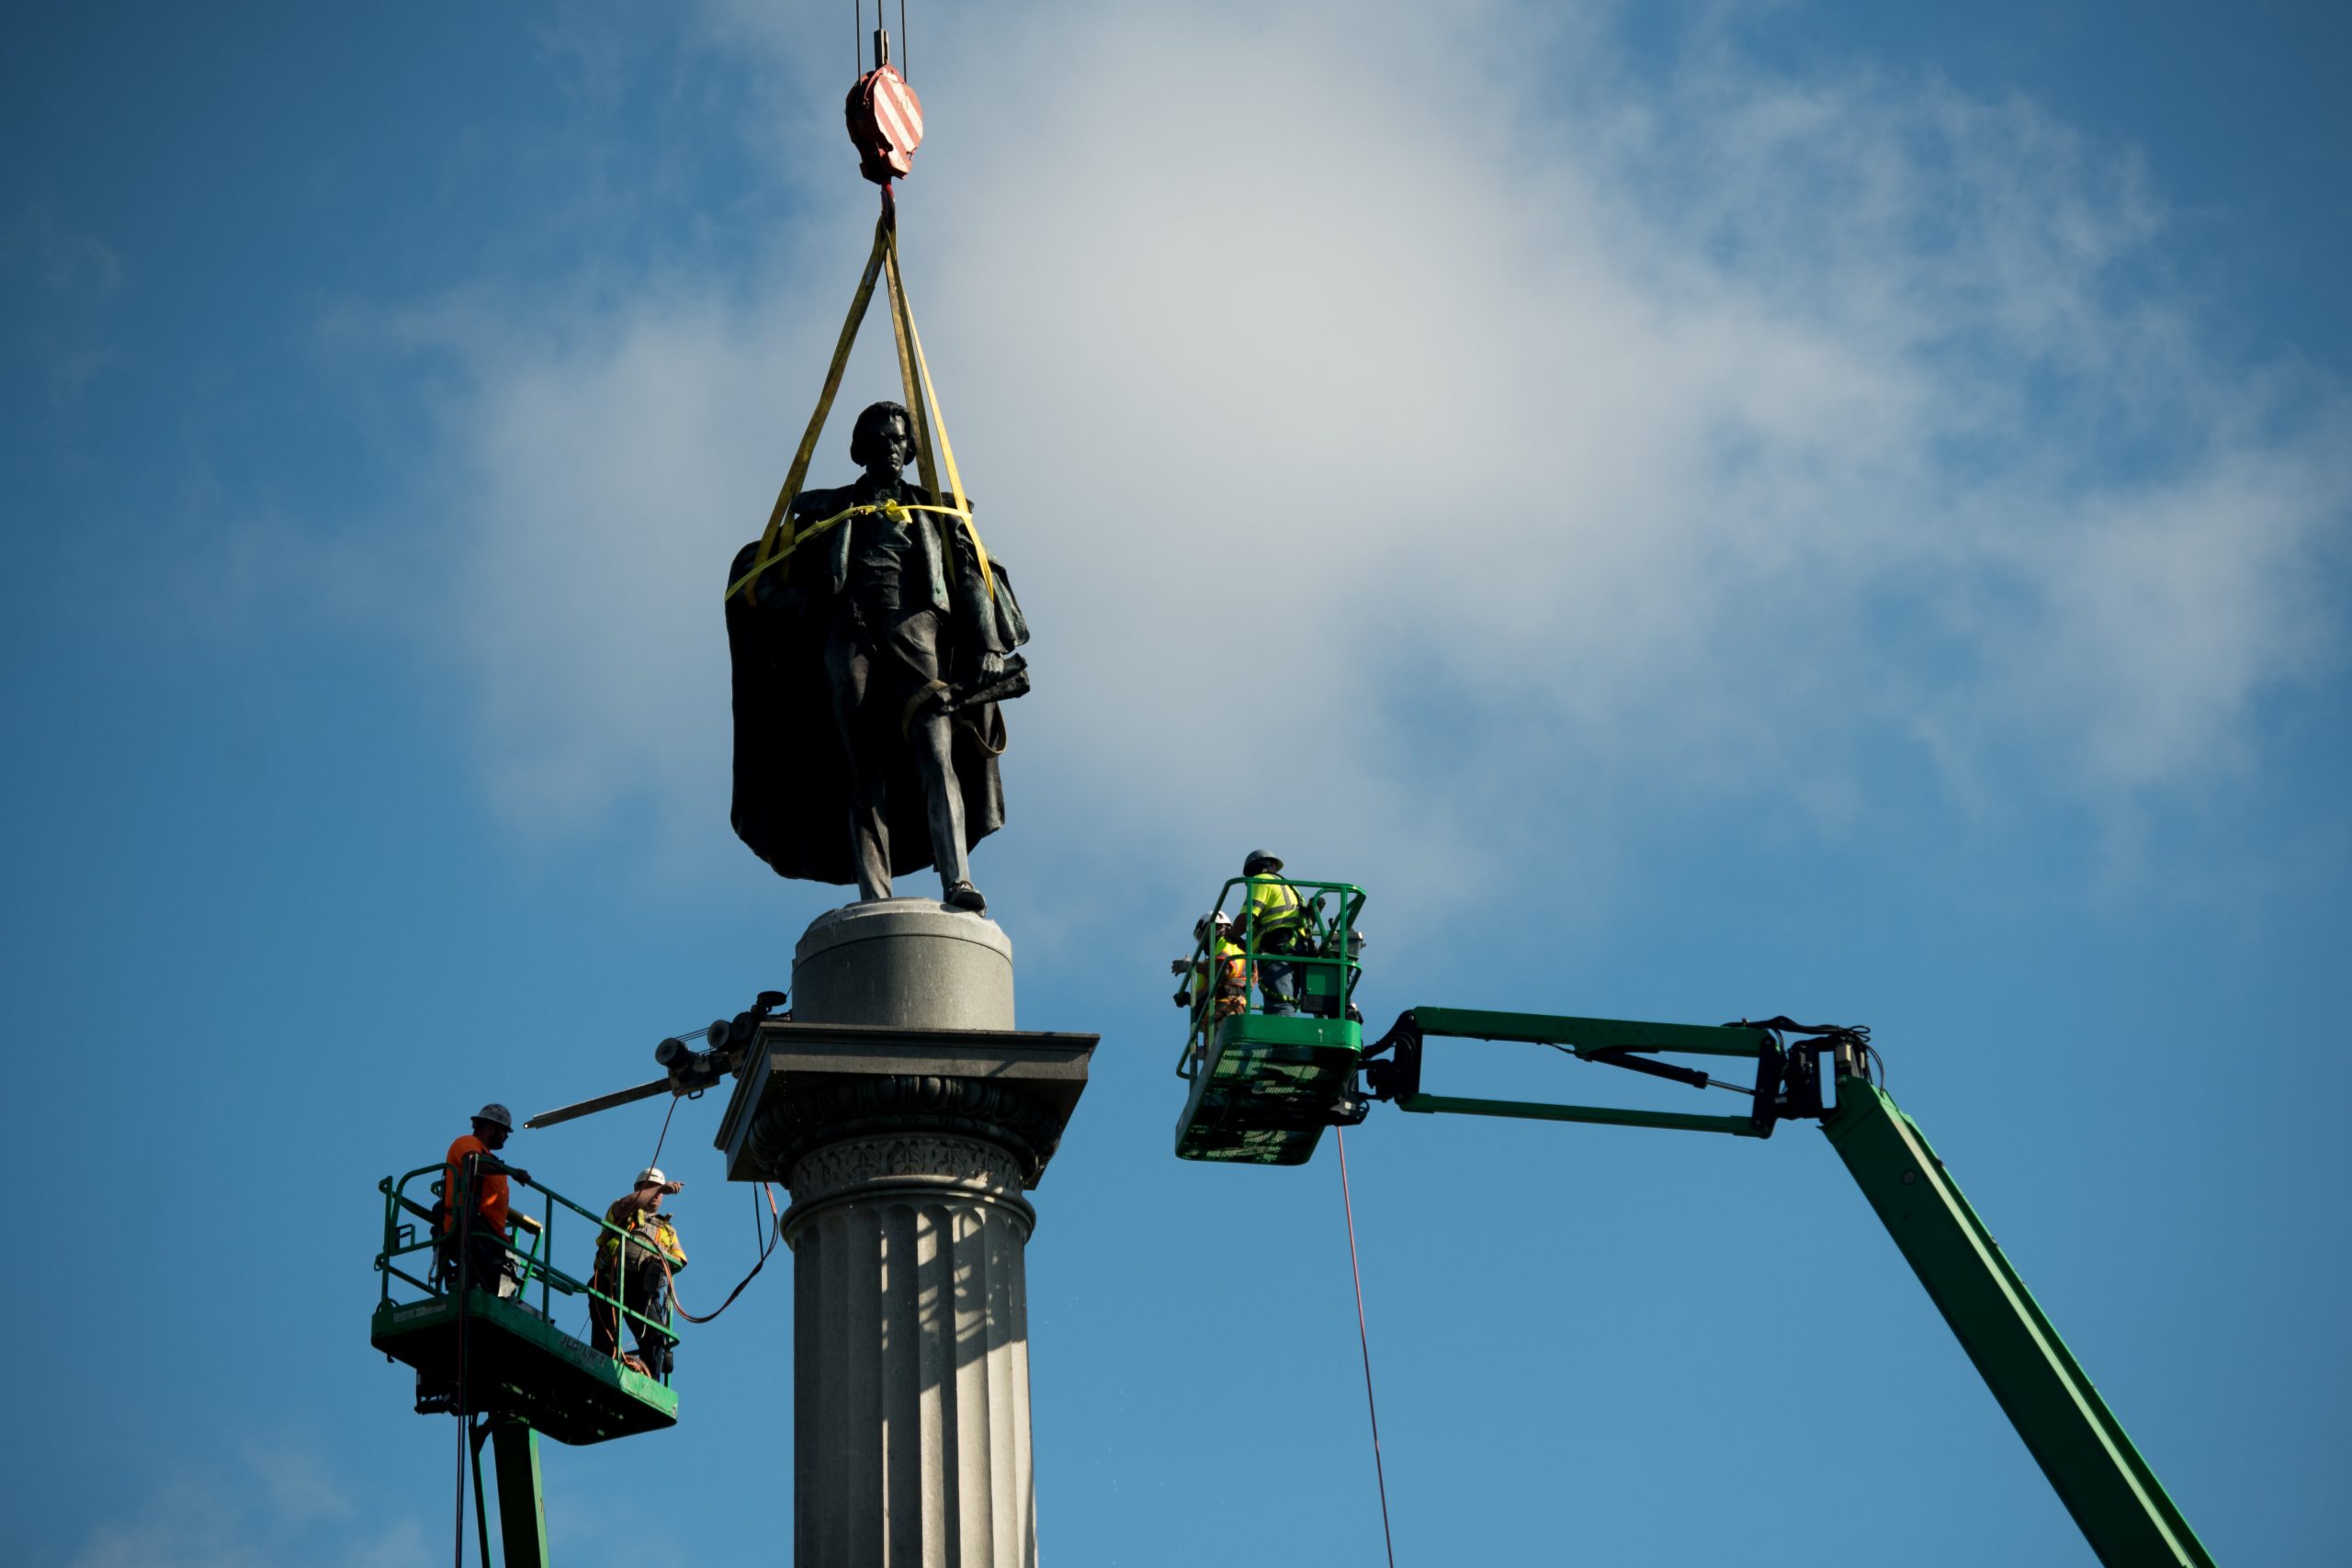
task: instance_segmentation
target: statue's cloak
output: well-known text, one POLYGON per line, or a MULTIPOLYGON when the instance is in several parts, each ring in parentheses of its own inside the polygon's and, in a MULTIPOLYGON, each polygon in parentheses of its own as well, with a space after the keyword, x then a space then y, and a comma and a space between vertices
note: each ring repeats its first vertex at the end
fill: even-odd
MULTIPOLYGON (((845 558, 849 528, 837 525, 763 574, 750 593, 729 596, 725 610, 730 654, 733 716, 732 825, 739 837, 781 876, 840 885, 855 884, 849 764, 834 711, 823 651, 836 613, 837 561, 845 558)), ((949 604, 939 615, 941 677, 957 685, 968 684, 981 651, 1006 652, 1026 639, 1027 631, 1001 562, 991 559, 993 591, 983 580, 968 537, 954 518, 918 513, 942 566, 949 604)), ((988 702, 959 712, 954 717, 953 760, 963 801, 967 846, 975 845, 1004 824, 1005 807, 997 759, 1007 740, 999 705, 988 702)), ((888 754, 889 847, 894 878, 934 864, 923 782, 903 737, 888 754)), ((870 498, 863 482, 839 490, 803 491, 793 510, 802 526, 870 498)), ((759 557, 756 539, 736 555, 727 582, 736 583, 759 557)), ((929 499, 919 487, 902 486, 901 496, 911 502, 929 499)))

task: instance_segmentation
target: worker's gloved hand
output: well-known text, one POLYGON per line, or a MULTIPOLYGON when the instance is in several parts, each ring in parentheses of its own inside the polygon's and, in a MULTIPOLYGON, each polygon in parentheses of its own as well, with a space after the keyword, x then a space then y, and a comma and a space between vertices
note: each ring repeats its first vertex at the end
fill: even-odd
POLYGON ((532 1185, 531 1178, 527 1171, 519 1168, 509 1167, 506 1171, 513 1180, 526 1187, 532 1185))
POLYGON ((1005 656, 1000 652, 983 651, 978 658, 978 674, 982 682, 993 681, 1003 674, 1005 666, 1005 656))
POLYGON ((684 1185, 682 1180, 673 1180, 666 1183, 663 1188, 663 1191, 668 1194, 674 1195, 682 1192, 684 1185))

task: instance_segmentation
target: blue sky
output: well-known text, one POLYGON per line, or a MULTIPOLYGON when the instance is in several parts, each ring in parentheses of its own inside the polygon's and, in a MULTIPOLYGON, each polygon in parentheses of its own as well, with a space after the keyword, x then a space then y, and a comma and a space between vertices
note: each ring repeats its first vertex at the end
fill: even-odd
MULTIPOLYGON (((1104 1036, 1029 1257, 1042 1541, 1056 1562, 1365 1563, 1379 1551, 1335 1169, 1204 1170, 1167 1155, 1180 1097, 1164 962, 1246 847, 1371 888, 1368 1011, 1436 1002, 1699 1021, 1777 1010, 1872 1024, 1897 1098, 1922 1123, 2219 1558, 2341 1562, 2352 1369, 2337 1321, 2348 1069, 2333 1041, 2347 936, 2346 611, 2352 345, 2342 8, 1787 4, 1682 7, 914 7, 911 66, 933 134, 905 194, 908 278, 988 540, 1020 573, 1040 684, 1011 712, 1010 827, 974 863, 1019 955, 1021 1023, 1104 1036)), ((719 572, 765 515, 862 256, 872 204, 838 130, 849 20, 719 0, 681 7, 51 8, 12 16, 0 62, 0 496, 5 496, 11 1092, 0 1102, 30 1229, 1 1486, 23 1561, 68 1567, 428 1563, 447 1551, 449 1432, 365 1346, 376 1178, 431 1159, 485 1098, 538 1110, 644 1076, 651 1043, 784 981, 791 940, 837 893, 773 879, 729 835, 719 572)), ((1380 1114, 1350 1146, 1399 1562, 2073 1563, 2088 1553, 1828 1151, 1801 1128, 1762 1144, 1380 1114)), ((768 1276, 683 1353, 679 1429, 545 1460, 560 1561, 594 1565, 783 1557, 790 1293, 768 1276)), ((748 1264, 747 1197, 718 1181, 712 1100, 682 1107, 665 1151, 702 1279, 748 1264)), ((655 1140, 644 1107, 519 1140, 522 1161, 577 1196, 617 1191, 655 1140)), ((1446 1087, 1679 1104, 1560 1064, 1463 1044, 1446 1087)), ((888 354, 865 352, 844 401, 889 394, 888 354)))

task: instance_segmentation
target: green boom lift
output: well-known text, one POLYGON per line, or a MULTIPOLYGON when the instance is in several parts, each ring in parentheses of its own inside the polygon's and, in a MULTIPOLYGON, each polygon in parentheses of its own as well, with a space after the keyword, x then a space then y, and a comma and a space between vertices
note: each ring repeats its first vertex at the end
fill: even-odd
MULTIPOLYGON (((1293 947, 1277 955, 1263 951, 1253 922, 1235 956, 1219 954, 1220 933, 1204 931, 1192 958, 1176 965, 1189 979, 1180 997, 1190 1008, 1191 1025, 1178 1071, 1193 1084, 1176 1145, 1180 1158, 1292 1166, 1309 1160, 1326 1125, 1361 1121, 1367 1101, 1353 1087, 1363 1053, 1361 1019, 1350 999, 1360 968, 1361 938, 1354 922, 1366 896, 1351 885, 1286 880, 1301 896, 1300 930, 1293 947), (1250 998, 1261 964, 1271 961, 1293 965, 1299 979, 1298 1011, 1271 1015, 1250 998), (1238 984, 1220 995, 1219 974, 1238 965, 1238 984)), ((1220 909, 1247 897, 1248 878, 1231 878, 1219 892, 1220 909)))
POLYGON ((510 1218, 525 1242, 499 1236, 493 1249, 470 1231, 473 1184, 481 1172, 508 1168, 476 1155, 460 1174, 460 1201, 452 1207, 462 1227, 452 1244, 441 1238, 440 1214, 414 1194, 443 1197, 439 1163, 380 1180, 384 1235, 375 1266, 382 1283, 369 1329, 373 1347, 416 1371, 416 1410, 421 1414, 453 1414, 467 1421, 482 1563, 492 1562, 481 1459, 486 1444, 492 1452, 503 1562, 508 1568, 546 1568, 548 1560, 537 1438, 540 1432, 565 1444, 584 1445, 672 1427, 677 1419, 677 1396, 664 1378, 650 1375, 563 1332, 554 1323, 555 1296, 576 1297, 617 1329, 622 1318, 668 1344, 676 1342, 667 1325, 652 1322, 611 1294, 557 1268, 552 1261, 560 1211, 585 1223, 570 1227, 594 1240, 622 1232, 560 1194, 534 1185, 546 1202, 538 1218, 515 1211, 510 1218), (469 1278, 493 1251, 504 1266, 488 1281, 469 1278))
MULTIPOLYGON (((1306 1016, 1267 1016, 1246 992, 1220 1016, 1197 1003, 1178 1073, 1193 1085, 1175 1144, 1180 1158, 1263 1164, 1303 1164, 1326 1126, 1358 1124, 1376 1100, 1419 1114, 1444 1113, 1702 1132, 1766 1140, 1782 1121, 1816 1122, 2106 1568, 2211 1568, 2213 1561, 1917 1127, 1877 1083, 1867 1029, 1798 1025, 1784 1017, 1714 1027, 1416 1006, 1368 1049, 1345 1001, 1356 978, 1355 919, 1364 896, 1352 886, 1296 882, 1314 911, 1298 961, 1308 977, 1306 1016), (1427 1042, 1439 1037, 1526 1043, 1554 1047, 1577 1058, 1702 1088, 1722 1083, 1704 1069, 1656 1059, 1662 1054, 1754 1059, 1757 1066, 1746 1114, 1701 1115, 1624 1108, 1446 1097, 1421 1089, 1427 1042)), ((1213 931, 1196 948, 1193 962, 1204 975, 1217 960, 1213 931)))

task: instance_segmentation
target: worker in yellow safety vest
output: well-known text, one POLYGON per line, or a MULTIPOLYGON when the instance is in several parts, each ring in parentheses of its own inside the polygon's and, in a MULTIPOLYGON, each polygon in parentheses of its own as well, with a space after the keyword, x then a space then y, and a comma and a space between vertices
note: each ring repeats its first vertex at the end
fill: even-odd
POLYGON ((1297 950, 1306 917, 1298 891, 1280 874, 1283 863, 1269 850, 1253 850, 1245 859, 1243 874, 1248 880, 1248 899, 1234 936, 1258 952, 1257 980, 1266 1015, 1283 1015, 1296 1012, 1299 986, 1298 965, 1283 958, 1297 950))
MULTIPOLYGON (((683 1182, 669 1180, 659 1168, 649 1168, 640 1173, 631 1192, 607 1207, 592 1282, 595 1290, 627 1306, 637 1341, 637 1363, 651 1376, 666 1377, 673 1362, 673 1347, 654 1325, 665 1330, 670 1322, 670 1275, 686 1267, 687 1259, 672 1218, 660 1208, 664 1197, 683 1191, 683 1182)), ((594 1348, 606 1356, 617 1354, 620 1312, 609 1302, 591 1302, 594 1348)))
POLYGON ((1194 956, 1174 960, 1170 970, 1184 981, 1173 998, 1177 1006, 1192 1008, 1194 1023, 1201 1025, 1246 1010, 1249 982, 1241 946, 1232 939, 1232 919, 1221 908, 1196 922, 1194 956))

